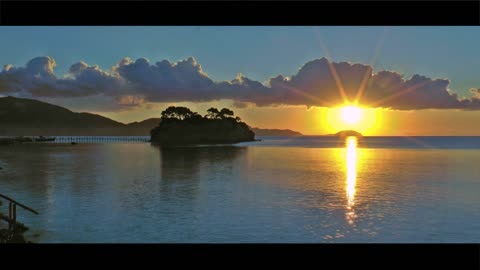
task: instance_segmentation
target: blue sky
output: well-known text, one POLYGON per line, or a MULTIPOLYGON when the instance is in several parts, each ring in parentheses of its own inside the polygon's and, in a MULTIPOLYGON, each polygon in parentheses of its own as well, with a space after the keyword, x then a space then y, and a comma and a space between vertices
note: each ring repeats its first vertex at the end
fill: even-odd
POLYGON ((370 64, 377 48, 379 48, 375 70, 385 69, 398 71, 408 76, 419 74, 430 77, 447 78, 451 80, 450 88, 461 95, 466 95, 469 88, 480 86, 480 77, 478 73, 480 66, 480 27, 255 27, 94 27, 0 27, 0 56, 1 64, 12 64, 16 66, 24 66, 27 61, 38 56, 52 56, 57 62, 56 75, 63 75, 71 64, 82 60, 90 64, 97 64, 104 69, 108 69, 127 55, 133 59, 144 57, 154 62, 164 59, 175 61, 194 56, 211 78, 217 80, 230 80, 238 73, 243 73, 248 77, 262 82, 271 77, 281 74, 288 76, 295 74, 302 65, 311 60, 327 56, 324 48, 326 47, 333 61, 348 61, 370 64))

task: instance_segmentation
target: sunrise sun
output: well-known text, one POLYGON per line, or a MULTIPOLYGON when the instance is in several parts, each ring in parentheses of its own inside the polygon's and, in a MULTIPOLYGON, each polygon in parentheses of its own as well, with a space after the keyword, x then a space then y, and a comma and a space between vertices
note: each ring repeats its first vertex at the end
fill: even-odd
POLYGON ((364 135, 369 135, 376 134, 382 125, 382 111, 375 108, 362 107, 347 103, 344 106, 321 109, 317 115, 318 122, 320 123, 322 130, 325 130, 325 133, 335 133, 342 130, 354 130, 363 134, 364 135))
POLYGON ((341 109, 341 116, 343 121, 349 124, 355 124, 359 122, 361 118, 361 109, 357 107, 353 106, 347 106, 342 108, 341 109))

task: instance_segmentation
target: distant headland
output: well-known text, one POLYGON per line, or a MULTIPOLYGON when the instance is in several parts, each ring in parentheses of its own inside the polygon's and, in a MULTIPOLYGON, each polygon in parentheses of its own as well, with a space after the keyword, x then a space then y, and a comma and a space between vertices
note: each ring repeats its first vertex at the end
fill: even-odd
POLYGON ((252 128, 252 131, 258 136, 302 136, 303 134, 299 132, 288 129, 268 129, 252 128))
MULTIPOLYGON (((0 97, 0 136, 36 136, 40 135, 51 136, 149 136, 151 130, 159 125, 161 118, 150 118, 142 121, 125 124, 100 115, 84 112, 74 112, 63 107, 36 100, 23 98, 9 97, 0 97)), ((258 136, 288 136, 301 135, 300 133, 290 130, 270 129, 252 128, 251 130, 258 136)))
POLYGON ((246 123, 242 122, 239 117, 234 117, 234 113, 231 109, 224 108, 220 110, 213 108, 208 109, 206 115, 202 116, 196 112, 192 112, 189 108, 171 106, 161 113, 161 120, 158 126, 151 130, 151 140, 152 144, 165 145, 192 144, 222 144, 243 142, 250 141, 255 141, 255 134, 246 123))

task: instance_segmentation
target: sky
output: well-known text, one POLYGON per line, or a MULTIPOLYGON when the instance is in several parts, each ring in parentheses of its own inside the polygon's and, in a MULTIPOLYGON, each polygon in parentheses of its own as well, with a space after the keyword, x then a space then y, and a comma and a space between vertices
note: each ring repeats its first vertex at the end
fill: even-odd
POLYGON ((480 125, 474 125, 480 118, 480 53, 480 27, 324 27, 278 27, 247 26, 243 27, 156 27, 106 27, 91 26, 87 27, 0 27, 0 62, 4 67, 0 74, 0 95, 33 98, 64 106, 74 111, 86 111, 100 114, 125 123, 156 117, 169 105, 186 106, 203 114, 210 107, 230 107, 248 124, 255 127, 291 129, 307 134, 326 134, 345 128, 354 128, 368 135, 480 135, 480 125), (361 121, 355 126, 338 123, 340 111, 334 108, 354 99, 365 78, 365 84, 359 106, 364 107, 361 121), (345 88, 343 99, 339 88, 345 88))

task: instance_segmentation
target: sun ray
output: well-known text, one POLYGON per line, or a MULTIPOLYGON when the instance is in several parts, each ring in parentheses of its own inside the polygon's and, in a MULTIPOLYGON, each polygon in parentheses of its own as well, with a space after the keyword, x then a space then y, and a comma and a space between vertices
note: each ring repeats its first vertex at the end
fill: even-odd
POLYGON ((398 97, 406 94, 412 92, 428 83, 428 81, 424 81, 413 86, 402 90, 388 96, 370 104, 371 107, 378 107, 387 101, 391 100, 392 99, 398 98, 398 97))
POLYGON ((342 98, 345 104, 346 104, 350 103, 340 78, 332 62, 327 58, 328 65, 336 84, 342 98))
POLYGON ((335 103, 322 100, 319 98, 313 95, 305 93, 305 92, 295 87, 286 85, 282 85, 282 87, 284 87, 291 91, 301 95, 312 100, 316 105, 316 106, 325 107, 332 107, 336 104, 335 103))
POLYGON ((354 102, 355 106, 359 104, 360 100, 363 95, 374 68, 376 62, 381 50, 382 50, 384 43, 388 30, 388 28, 384 28, 383 34, 379 39, 373 55, 371 60, 370 63, 369 67, 365 73, 361 84, 357 92, 354 102))
POLYGON ((314 30, 316 34, 317 39, 324 53, 331 73, 335 81, 337 88, 344 103, 347 104, 349 103, 349 100, 342 83, 340 78, 333 64, 331 56, 327 47, 324 42, 318 29, 318 27, 315 27, 314 30))
POLYGON ((370 66, 369 66, 366 71, 363 78, 360 86, 357 92, 356 96, 354 100, 354 104, 357 105, 358 105, 363 94, 365 90, 372 73, 373 72, 373 68, 370 66))

